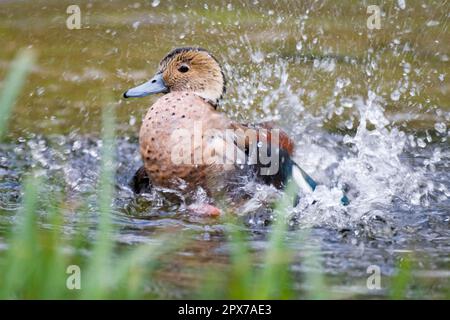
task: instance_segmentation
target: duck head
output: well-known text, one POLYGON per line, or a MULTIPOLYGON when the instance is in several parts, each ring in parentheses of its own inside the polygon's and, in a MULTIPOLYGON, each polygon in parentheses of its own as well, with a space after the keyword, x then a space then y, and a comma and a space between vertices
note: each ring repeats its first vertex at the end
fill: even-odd
POLYGON ((128 90, 123 94, 124 98, 135 97, 142 97, 153 94, 159 93, 178 92, 176 91, 192 92, 216 106, 222 96, 225 92, 225 79, 220 65, 216 59, 208 52, 205 49, 192 47, 184 47, 175 49, 170 52, 161 60, 158 71, 152 79, 134 88, 128 90))

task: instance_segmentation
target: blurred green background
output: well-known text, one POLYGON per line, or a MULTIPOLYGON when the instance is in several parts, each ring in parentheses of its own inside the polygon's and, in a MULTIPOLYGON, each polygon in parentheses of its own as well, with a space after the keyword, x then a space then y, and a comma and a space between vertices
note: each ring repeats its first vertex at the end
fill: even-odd
POLYGON ((387 110, 393 123, 416 129, 432 129, 435 122, 443 119, 450 110, 450 84, 448 80, 450 48, 448 24, 449 4, 445 1, 408 1, 405 9, 401 10, 395 1, 229 1, 192 2, 188 1, 38 1, 0 1, 0 36, 2 40, 0 55, 0 78, 3 78, 10 60, 20 48, 31 47, 38 53, 38 62, 19 101, 11 128, 16 137, 31 132, 46 134, 78 132, 98 133, 102 94, 109 94, 120 102, 119 119, 120 128, 131 133, 137 132, 141 117, 155 97, 137 101, 121 102, 121 95, 124 90, 151 77, 160 59, 172 48, 187 45, 203 46, 218 57, 226 68, 229 88, 223 108, 232 115, 252 118, 261 105, 257 85, 251 82, 252 76, 258 75, 254 82, 267 83, 268 90, 275 89, 274 74, 264 74, 264 69, 274 65, 280 57, 287 63, 288 85, 293 92, 301 92, 299 100, 311 114, 324 117, 324 125, 328 130, 347 129, 345 121, 351 118, 354 110, 345 107, 347 97, 367 97, 369 88, 386 98, 387 110), (379 4, 382 11, 381 30, 368 30, 366 23, 368 17, 367 8, 369 4, 379 4), (67 7, 73 4, 79 5, 81 12, 81 30, 66 29, 67 7), (237 87, 241 85, 240 80, 251 83, 256 91, 250 104, 243 104, 237 87), (368 73, 367 61, 372 61, 375 72, 368 73), (335 94, 340 80, 345 85, 335 94), (408 78, 403 77, 407 67, 408 78), (393 92, 399 87, 399 95, 393 92))

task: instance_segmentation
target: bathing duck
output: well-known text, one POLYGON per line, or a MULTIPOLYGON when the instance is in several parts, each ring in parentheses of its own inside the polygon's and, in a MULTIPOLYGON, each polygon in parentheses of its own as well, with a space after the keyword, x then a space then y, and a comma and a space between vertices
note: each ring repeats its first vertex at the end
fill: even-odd
MULTIPOLYGON (((139 135, 140 152, 143 160, 143 165, 136 173, 130 185, 137 194, 153 185, 171 188, 195 188, 201 185, 210 195, 232 187, 236 178, 245 175, 251 175, 262 182, 282 188, 290 181, 294 181, 300 194, 313 192, 317 184, 292 158, 294 150, 294 143, 285 132, 275 128, 273 124, 267 123, 252 125, 235 122, 217 109, 226 89, 226 81, 221 67, 217 59, 205 49, 194 47, 185 47, 172 50, 161 60, 157 73, 148 81, 123 93, 124 98, 143 97, 153 94, 162 94, 149 109, 143 120, 139 135)), ((212 207, 201 209, 212 215, 219 212, 212 207)), ((343 198, 344 205, 348 200, 343 198)))

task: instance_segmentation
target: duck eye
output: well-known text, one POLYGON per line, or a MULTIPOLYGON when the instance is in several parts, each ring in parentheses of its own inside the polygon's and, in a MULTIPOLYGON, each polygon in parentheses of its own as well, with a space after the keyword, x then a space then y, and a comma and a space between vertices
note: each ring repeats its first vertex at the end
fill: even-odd
POLYGON ((178 69, 178 71, 182 73, 187 73, 185 72, 189 71, 189 67, 185 65, 181 65, 178 69))

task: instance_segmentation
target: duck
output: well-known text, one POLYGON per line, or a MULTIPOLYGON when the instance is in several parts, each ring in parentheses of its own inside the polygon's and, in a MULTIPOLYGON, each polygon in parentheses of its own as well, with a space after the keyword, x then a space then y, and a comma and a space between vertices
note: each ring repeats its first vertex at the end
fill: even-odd
MULTIPOLYGON (((123 98, 140 98, 156 94, 162 94, 148 110, 143 119, 139 134, 139 148, 143 163, 133 177, 130 184, 134 192, 138 194, 154 186, 169 188, 180 188, 184 190, 202 187, 210 196, 237 186, 236 181, 243 176, 248 176, 280 189, 286 188, 289 183, 293 184, 298 195, 312 193, 318 184, 293 159, 295 143, 285 132, 269 122, 253 124, 237 122, 229 118, 219 107, 226 92, 227 83, 221 64, 208 50, 198 47, 181 47, 171 50, 160 62, 156 74, 148 81, 124 92, 123 98)), ((220 215, 220 210, 213 205, 208 204, 196 210, 210 216, 220 215)), ((344 205, 349 204, 345 194, 341 201, 344 205)))

